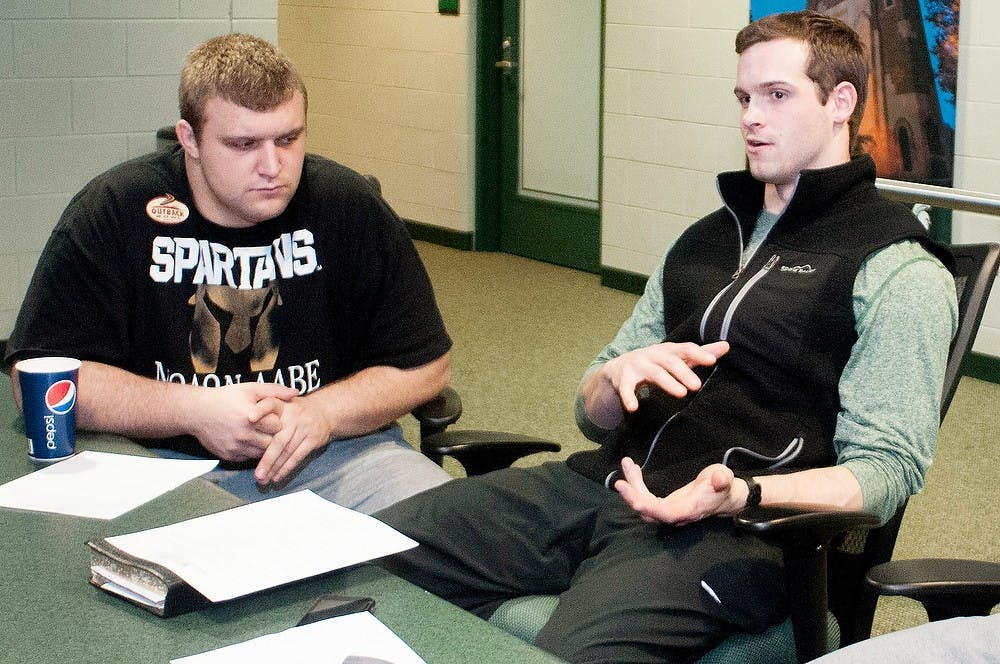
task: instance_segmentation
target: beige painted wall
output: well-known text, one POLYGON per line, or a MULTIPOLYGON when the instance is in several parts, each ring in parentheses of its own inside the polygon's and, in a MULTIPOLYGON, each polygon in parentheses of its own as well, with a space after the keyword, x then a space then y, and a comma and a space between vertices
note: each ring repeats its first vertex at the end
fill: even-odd
POLYGON ((402 217, 459 231, 472 231, 474 88, 471 69, 475 3, 465 0, 460 16, 438 14, 437 3, 430 0, 278 0, 278 44, 300 68, 308 86, 310 99, 307 145, 310 150, 324 154, 360 172, 374 174, 381 180, 386 198, 402 217))
MULTIPOLYGON (((1000 194, 1000 90, 996 83, 997 72, 1000 68, 1000 33, 996 29, 1000 24, 1000 4, 992 0, 963 0, 960 28, 960 53, 957 112, 954 186, 958 188, 1000 194)), ((1000 217, 957 212, 954 219, 953 238, 954 242, 1000 241, 1000 217)), ((975 350, 1000 357, 1000 288, 995 287, 977 338, 975 350)))
POLYGON ((716 172, 741 168, 743 163, 742 143, 737 125, 738 109, 733 93, 736 59, 732 44, 736 33, 748 20, 748 0, 684 0, 669 2, 606 1, 603 142, 602 234, 601 261, 604 266, 648 275, 656 266, 665 248, 691 223, 720 205, 714 182, 716 172))

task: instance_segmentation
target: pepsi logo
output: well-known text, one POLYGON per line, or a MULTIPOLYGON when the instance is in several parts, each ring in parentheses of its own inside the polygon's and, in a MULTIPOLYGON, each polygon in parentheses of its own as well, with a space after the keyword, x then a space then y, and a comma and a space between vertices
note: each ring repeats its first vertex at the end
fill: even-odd
POLYGON ((63 415, 69 412, 72 408, 75 402, 76 390, 76 386, 74 382, 65 378, 54 383, 46 390, 45 397, 45 403, 49 411, 57 415, 63 415))

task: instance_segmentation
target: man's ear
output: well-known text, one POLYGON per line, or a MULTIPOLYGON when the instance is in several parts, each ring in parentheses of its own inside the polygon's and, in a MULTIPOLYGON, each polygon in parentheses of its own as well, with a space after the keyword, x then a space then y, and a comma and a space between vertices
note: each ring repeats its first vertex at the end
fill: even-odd
POLYGON ((180 119, 175 126, 175 132, 178 140, 186 154, 196 159, 198 158, 198 145, 193 128, 186 120, 180 119))
POLYGON ((858 94, 856 89, 853 84, 843 81, 836 85, 830 93, 830 98, 833 103, 833 118, 835 122, 846 124, 848 123, 855 109, 858 102, 858 94))

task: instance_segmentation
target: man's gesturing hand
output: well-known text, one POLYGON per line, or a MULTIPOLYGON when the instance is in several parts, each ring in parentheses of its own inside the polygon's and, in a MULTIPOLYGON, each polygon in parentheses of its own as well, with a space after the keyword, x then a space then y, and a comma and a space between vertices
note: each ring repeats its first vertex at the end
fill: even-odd
POLYGON ((722 341, 704 345, 692 343, 663 343, 632 351, 607 362, 605 370, 609 379, 614 386, 626 411, 633 412, 638 408, 637 388, 644 384, 655 385, 672 396, 683 398, 691 391, 695 391, 701 387, 701 380, 692 368, 700 366, 713 366, 717 360, 729 351, 729 343, 722 341))
POLYGON ((662 498, 657 497, 648 490, 643 479, 641 468, 627 457, 622 460, 622 469, 625 479, 616 481, 615 488, 628 503, 646 522, 660 522, 675 525, 685 525, 713 516, 726 516, 736 514, 745 506, 747 490, 743 481, 735 481, 733 471, 721 464, 714 464, 703 469, 693 481, 662 498))
POLYGON ((729 344, 723 341, 702 345, 691 343, 674 343, 666 342, 633 350, 607 361, 597 370, 587 376, 581 389, 587 415, 594 424, 606 430, 611 430, 620 424, 626 412, 635 412, 640 404, 636 392, 641 385, 655 385, 674 397, 681 398, 701 387, 701 380, 692 368, 700 366, 712 366, 729 351, 729 344))

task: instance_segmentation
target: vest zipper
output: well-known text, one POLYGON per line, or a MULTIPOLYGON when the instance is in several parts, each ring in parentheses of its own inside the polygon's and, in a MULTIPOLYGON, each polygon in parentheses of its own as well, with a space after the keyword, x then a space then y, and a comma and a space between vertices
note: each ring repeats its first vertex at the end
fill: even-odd
POLYGON ((730 215, 736 227, 736 233, 738 241, 737 269, 731 277, 730 283, 717 293, 717 295, 712 299, 702 317, 699 328, 699 335, 703 343, 706 340, 705 335, 707 323, 710 314, 719 300, 738 279, 744 270, 743 254, 744 246, 742 228, 739 218, 735 212, 726 201, 718 181, 716 179, 716 190, 723 202, 724 207, 730 215))
MULTIPOLYGON (((711 301, 706 309, 700 322, 699 333, 702 341, 705 342, 705 334, 708 318, 718 302, 723 296, 736 282, 742 274, 745 268, 742 256, 744 246, 740 222, 738 217, 725 201, 719 189, 720 198, 724 201, 725 207, 735 222, 739 244, 738 265, 736 272, 732 275, 730 283, 720 290, 711 301)), ((749 291, 779 260, 779 255, 773 255, 768 262, 741 289, 728 308, 724 318, 722 331, 719 340, 725 340, 728 333, 729 326, 736 309, 749 291)), ((645 458, 639 467, 644 470, 651 459, 660 437, 670 422, 681 411, 678 411, 668 418, 660 427, 651 442, 645 458)), ((605 488, 610 489, 620 470, 616 469, 611 471, 605 478, 604 483, 605 488)), ((716 365, 702 383, 702 390, 715 373, 716 365)))
MULTIPOLYGON (((741 289, 730 304, 725 314, 722 327, 720 331, 719 340, 726 340, 731 322, 737 308, 749 291, 779 260, 779 256, 775 254, 769 260, 741 289)), ((722 289, 712 300, 706 309, 701 320, 699 332, 702 341, 706 341, 706 329, 708 320, 717 303, 721 298, 733 285, 744 269, 742 264, 732 278, 733 280, 722 289)))
POLYGON ((779 260, 779 256, 775 253, 762 268, 752 277, 747 281, 734 298, 727 310, 723 320, 722 328, 720 332, 720 340, 727 340, 729 329, 737 308, 742 302, 750 290, 776 265, 779 260))
POLYGON ((700 338, 703 343, 706 341, 706 330, 708 319, 716 304, 735 282, 735 278, 742 270, 742 266, 734 276, 734 280, 729 283, 721 290, 717 294, 712 300, 706 309, 701 320, 699 331, 700 338))

